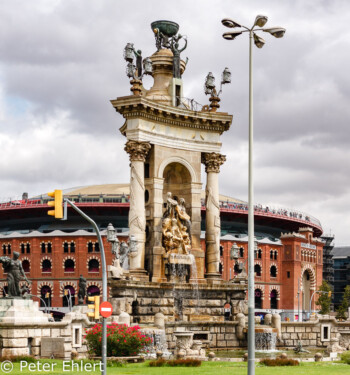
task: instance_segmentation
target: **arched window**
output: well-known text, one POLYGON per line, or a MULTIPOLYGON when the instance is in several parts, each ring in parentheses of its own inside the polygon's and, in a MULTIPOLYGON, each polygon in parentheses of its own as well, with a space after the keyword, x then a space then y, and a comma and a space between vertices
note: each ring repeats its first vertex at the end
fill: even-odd
POLYGON ((46 253, 46 248, 45 243, 41 243, 41 253, 46 253))
POLYGON ((258 259, 261 259, 262 257, 262 250, 260 249, 258 249, 258 259))
POLYGON ((240 257, 243 258, 244 256, 244 249, 242 246, 239 250, 240 254, 240 257))
POLYGON ((261 266, 259 264, 255 264, 254 269, 255 275, 257 276, 261 276, 261 266))
POLYGON ((25 252, 25 246, 23 243, 20 245, 21 249, 21 253, 24 254, 25 252))
POLYGON ((99 287, 92 285, 87 288, 87 295, 90 296, 98 296, 100 295, 100 291, 99 287))
POLYGON ((278 254, 276 250, 274 253, 274 260, 277 260, 277 254, 278 254))
POLYGON ((270 297, 270 305, 271 309, 278 309, 278 307, 277 292, 275 289, 271 290, 270 297))
POLYGON ((62 303, 63 307, 68 307, 69 305, 70 300, 73 307, 75 304, 75 291, 74 287, 70 286, 65 286, 64 289, 64 294, 62 299, 62 303))
POLYGON ((41 293, 40 307, 45 307, 46 304, 46 307, 50 307, 51 305, 51 293, 52 295, 51 289, 49 286, 45 285, 41 288, 40 294, 41 293), (45 301, 45 305, 44 303, 45 301))
POLYGON ((220 256, 223 256, 223 251, 224 249, 222 248, 224 247, 220 245, 220 256))
POLYGON ((70 244, 70 251, 71 253, 75 253, 75 243, 72 241, 70 244))
POLYGON ((50 241, 47 245, 47 251, 48 253, 52 253, 52 245, 50 241))
POLYGON ((89 242, 88 245, 88 251, 89 253, 93 252, 93 246, 92 242, 89 242))
POLYGON ((52 271, 52 267, 51 262, 49 259, 45 259, 42 263, 42 272, 50 272, 52 271))
POLYGON ((262 307, 262 291, 260 289, 256 289, 255 292, 255 308, 257 309, 261 309, 262 307))
POLYGON ((75 266, 74 261, 71 259, 67 259, 64 264, 64 272, 74 272, 75 266))
POLYGON ((64 253, 68 253, 69 247, 68 243, 66 242, 65 241, 63 246, 64 250, 64 253))
POLYGON ((30 243, 27 243, 26 246, 26 253, 29 254, 30 252, 30 243))
POLYGON ((277 277, 277 269, 275 265, 272 265, 270 269, 270 277, 274 277, 273 278, 277 277))
POLYGON ((4 243, 2 246, 3 251, 3 255, 6 255, 6 246, 4 243))
MULTIPOLYGON (((11 254, 11 246, 12 245, 8 244, 8 254, 11 254)), ((28 252, 28 251, 27 250, 27 252, 28 252)))
POLYGON ((26 259, 22 261, 22 267, 25 273, 29 273, 30 271, 30 262, 26 259))
POLYGON ((270 253, 270 260, 273 260, 273 250, 271 250, 270 253))
POLYGON ((100 249, 99 244, 97 241, 95 244, 95 252, 100 252, 100 249))
POLYGON ((91 272, 99 272, 99 264, 98 260, 94 259, 90 259, 89 263, 88 264, 88 271, 91 272))

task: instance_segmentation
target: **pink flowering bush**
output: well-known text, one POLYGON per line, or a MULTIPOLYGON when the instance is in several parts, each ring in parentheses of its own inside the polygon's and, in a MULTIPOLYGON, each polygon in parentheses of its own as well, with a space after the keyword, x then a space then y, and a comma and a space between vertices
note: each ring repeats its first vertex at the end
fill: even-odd
MULTIPOLYGON (((129 327, 125 324, 120 325, 116 323, 112 323, 111 325, 107 325, 107 356, 110 357, 114 356, 118 357, 123 356, 133 356, 138 354, 148 345, 152 342, 152 339, 144 335, 140 331, 140 327, 138 326, 129 327)), ((87 342, 90 354, 96 356, 101 356, 102 342, 101 344, 102 330, 102 325, 98 323, 86 331, 85 338, 87 342)))

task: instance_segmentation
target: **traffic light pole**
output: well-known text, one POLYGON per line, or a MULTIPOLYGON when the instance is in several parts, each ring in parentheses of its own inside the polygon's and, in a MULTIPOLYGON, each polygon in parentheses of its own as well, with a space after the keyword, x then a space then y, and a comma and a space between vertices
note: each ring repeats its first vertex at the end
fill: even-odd
MULTIPOLYGON (((106 262, 104 248, 100 232, 98 227, 94 220, 93 220, 76 206, 75 204, 66 198, 64 198, 64 203, 65 207, 64 208, 65 217, 66 219, 67 207, 67 203, 78 213, 90 223, 93 227, 98 239, 99 246, 101 250, 102 276, 102 302, 107 301, 107 281, 106 262)), ((101 374, 106 375, 106 364, 107 342, 107 335, 106 318, 102 317, 102 367, 101 374)))

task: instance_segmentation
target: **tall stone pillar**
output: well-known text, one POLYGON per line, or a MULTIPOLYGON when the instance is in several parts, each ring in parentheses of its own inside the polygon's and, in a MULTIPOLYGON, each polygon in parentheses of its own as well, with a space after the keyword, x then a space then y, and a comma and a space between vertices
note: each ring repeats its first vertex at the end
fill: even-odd
POLYGON ((205 164, 205 170, 207 174, 206 195, 206 233, 205 237, 206 245, 206 251, 205 255, 206 265, 206 278, 220 278, 219 268, 220 256, 220 233, 221 229, 220 220, 219 192, 218 175, 220 171, 220 166, 226 161, 226 156, 214 152, 212 153, 206 153, 202 155, 202 163, 205 164))
POLYGON ((130 197, 129 224, 130 236, 134 235, 137 241, 137 251, 130 254, 130 273, 135 275, 140 274, 140 276, 145 273, 144 267, 145 253, 145 228, 146 224, 145 207, 145 197, 144 174, 144 163, 151 146, 148 142, 143 142, 131 140, 128 140, 124 149, 129 154, 130 160, 130 197))

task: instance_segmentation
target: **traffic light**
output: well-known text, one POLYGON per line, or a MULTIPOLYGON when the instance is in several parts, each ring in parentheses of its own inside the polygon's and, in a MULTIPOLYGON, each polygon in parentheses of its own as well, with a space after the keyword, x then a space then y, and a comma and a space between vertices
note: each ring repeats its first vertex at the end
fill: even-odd
POLYGON ((53 192, 49 192, 48 195, 49 196, 54 198, 54 200, 48 202, 48 205, 54 207, 54 209, 48 211, 48 215, 53 216, 58 219, 62 219, 63 217, 63 210, 62 206, 63 200, 62 190, 56 190, 53 192))
POLYGON ((93 310, 95 311, 88 312, 88 316, 91 317, 92 317, 97 320, 100 318, 99 310, 100 304, 100 296, 89 296, 87 300, 93 302, 93 304, 88 304, 88 308, 93 310))

